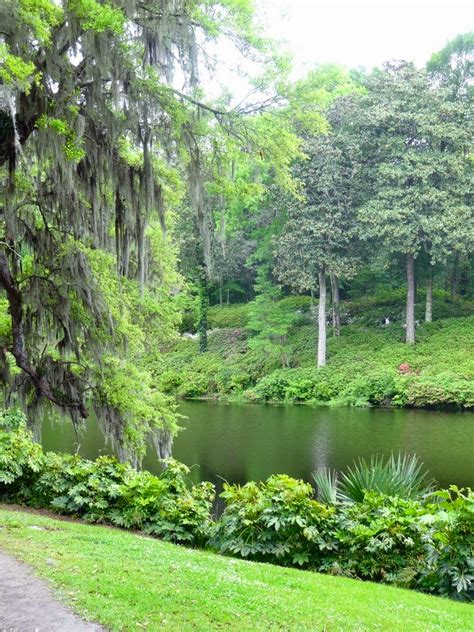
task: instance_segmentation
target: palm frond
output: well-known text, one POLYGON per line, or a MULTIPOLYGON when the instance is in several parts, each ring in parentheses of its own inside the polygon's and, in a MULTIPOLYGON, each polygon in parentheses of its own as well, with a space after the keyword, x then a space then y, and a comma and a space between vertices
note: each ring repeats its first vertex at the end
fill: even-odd
POLYGON ((338 475, 336 471, 325 467, 326 468, 321 468, 311 474, 316 486, 316 494, 319 501, 328 505, 335 504, 338 499, 338 475))

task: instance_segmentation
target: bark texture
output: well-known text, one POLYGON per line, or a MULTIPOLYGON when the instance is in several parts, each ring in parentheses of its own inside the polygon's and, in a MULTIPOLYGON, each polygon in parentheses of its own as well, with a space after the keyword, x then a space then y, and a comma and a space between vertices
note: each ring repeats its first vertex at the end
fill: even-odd
POLYGON ((318 319, 318 339, 317 364, 318 368, 326 365, 326 340, 327 336, 326 329, 326 282, 325 271, 321 270, 319 273, 319 296, 318 319))
POLYGON ((433 291, 433 282, 431 270, 429 276, 427 283, 426 292, 425 320, 425 322, 432 322, 432 313, 433 291))
POLYGON ((340 301, 339 280, 338 276, 334 274, 330 275, 331 284, 332 306, 332 311, 333 333, 334 337, 340 336, 340 301))
POLYGON ((406 344, 415 344, 415 315, 414 311, 415 303, 415 285, 414 262, 414 257, 413 253, 408 253, 407 256, 406 266, 407 282, 407 292, 406 315, 406 344))

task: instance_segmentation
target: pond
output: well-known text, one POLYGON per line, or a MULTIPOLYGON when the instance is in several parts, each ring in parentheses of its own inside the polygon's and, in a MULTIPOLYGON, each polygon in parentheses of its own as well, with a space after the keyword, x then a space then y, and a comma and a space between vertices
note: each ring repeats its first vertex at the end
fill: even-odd
MULTIPOLYGON (((439 484, 445 486, 452 484, 474 487, 474 413, 453 413, 413 410, 400 410, 253 405, 245 404, 224 404, 201 402, 182 402, 180 412, 188 417, 183 422, 185 429, 175 438, 173 456, 191 467, 193 481, 209 480, 221 485, 223 479, 233 483, 244 483, 249 480, 261 480, 275 473, 283 473, 310 481, 312 471, 321 466, 343 469, 359 456, 369 457, 373 454, 416 453, 439 484)), ((83 432, 77 438, 70 423, 45 421, 42 430, 42 443, 46 450, 75 452, 79 443, 79 453, 88 459, 109 452, 95 420, 91 419, 83 432)), ((151 449, 142 465, 146 468, 158 474, 160 467, 151 449)))

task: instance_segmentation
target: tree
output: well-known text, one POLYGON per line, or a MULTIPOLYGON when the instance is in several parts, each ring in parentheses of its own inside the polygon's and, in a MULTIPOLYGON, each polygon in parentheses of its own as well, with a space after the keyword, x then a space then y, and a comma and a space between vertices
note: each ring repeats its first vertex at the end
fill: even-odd
POLYGON ((359 210, 358 218, 364 237, 384 247, 389 254, 404 255, 406 263, 407 293, 406 320, 406 343, 415 343, 415 260, 423 250, 428 254, 430 264, 445 262, 457 253, 465 253, 473 244, 474 218, 470 201, 471 194, 469 150, 472 139, 472 121, 466 103, 449 101, 443 89, 432 86, 425 72, 416 70, 411 64, 388 64, 383 71, 375 71, 367 82, 367 94, 353 100, 350 124, 351 132, 357 137, 361 153, 365 157, 364 170, 370 190, 366 201, 359 210))
POLYGON ((330 274, 334 288, 333 295, 337 297, 338 277, 342 275, 351 276, 357 267, 358 250, 355 217, 357 186, 354 174, 351 153, 344 137, 335 130, 331 135, 307 139, 305 146, 306 159, 295 168, 296 174, 302 184, 302 198, 288 201, 286 208, 287 220, 277 242, 277 273, 280 280, 294 288, 307 291, 319 288, 317 365, 321 367, 326 364, 326 275, 330 274))
POLYGON ((144 450, 143 433, 154 432, 160 445, 167 445, 176 425, 172 404, 156 392, 141 360, 149 336, 158 344, 174 322, 172 297, 161 291, 160 264, 175 266, 175 254, 166 239, 160 242, 161 258, 153 249, 159 224, 164 232, 167 212, 177 208, 198 167, 192 146, 200 125, 196 110, 210 114, 216 123, 237 134, 241 114, 248 109, 246 104, 229 110, 206 102, 199 90, 198 69, 205 62, 206 42, 218 40, 225 33, 239 50, 257 55, 266 47, 253 28, 251 0, 225 0, 202 3, 194 0, 141 1, 115 0, 105 3, 94 0, 6 0, 0 4, 0 158, 1 197, 0 281, 11 319, 11 328, 2 341, 3 375, 14 364, 8 382, 10 397, 17 393, 33 414, 33 405, 46 400, 69 412, 75 422, 86 417, 92 403, 109 435, 131 451, 144 450), (177 91, 172 76, 177 68, 185 86, 177 91))
POLYGON ((445 87, 450 97, 454 100, 461 98, 465 99, 472 98, 474 71, 474 32, 467 32, 469 33, 460 34, 447 43, 445 47, 432 55, 426 66, 428 72, 441 87, 445 87))
POLYGON ((268 268, 263 265, 258 270, 255 290, 257 295, 255 299, 250 305, 247 329, 256 335, 249 339, 249 347, 260 350, 270 359, 278 358, 282 368, 289 367, 291 359, 291 347, 288 342, 288 333, 297 316, 279 301, 282 297, 281 288, 270 281, 268 268))

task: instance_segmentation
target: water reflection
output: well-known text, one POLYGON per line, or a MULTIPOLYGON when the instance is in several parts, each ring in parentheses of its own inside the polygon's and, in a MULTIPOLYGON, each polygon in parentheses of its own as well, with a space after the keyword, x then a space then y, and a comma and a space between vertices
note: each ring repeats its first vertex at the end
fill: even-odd
MULTIPOLYGON (((261 480, 273 473, 284 473, 310 481, 312 470, 325 466, 342 469, 351 464, 356 457, 403 452, 418 454, 441 485, 457 484, 474 486, 474 414, 396 410, 290 407, 186 402, 181 405, 181 412, 189 418, 184 422, 185 428, 175 440, 174 456, 192 468, 191 476, 194 481, 211 480, 221 488, 223 479, 233 483, 244 483, 249 480, 261 480)), ((42 441, 45 449, 74 452, 76 440, 70 423, 56 423, 48 420, 43 424, 42 441)), ((95 421, 91 418, 80 438, 80 452, 84 457, 93 458, 102 453, 110 453, 95 421)), ((143 466, 157 473, 160 469, 159 463, 150 448, 143 466)))

